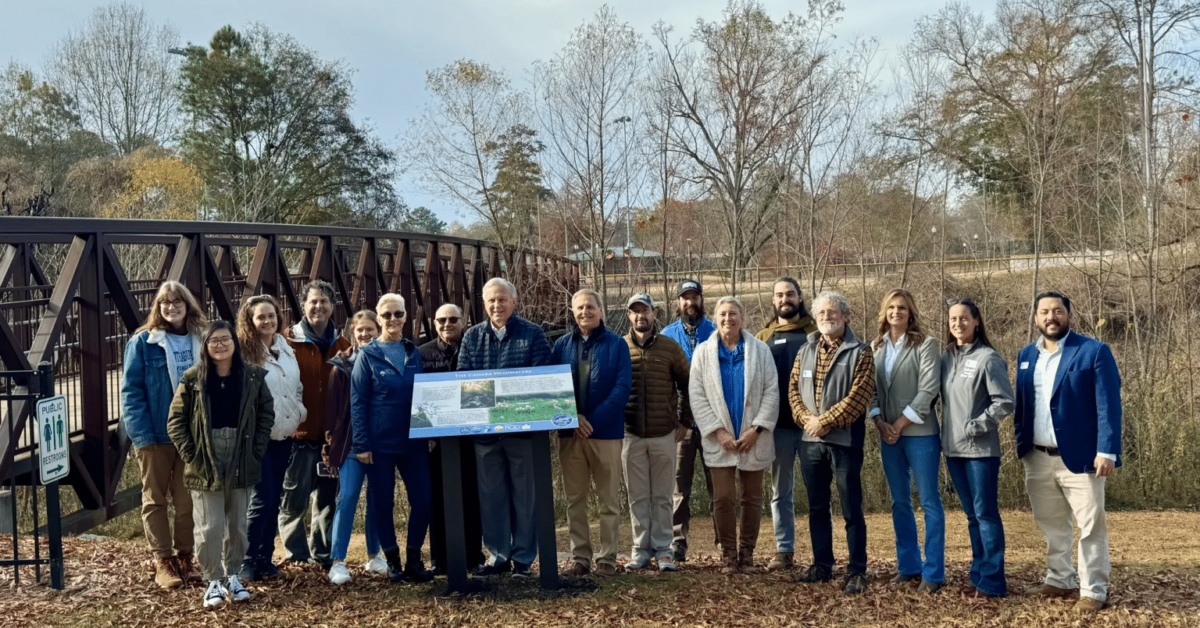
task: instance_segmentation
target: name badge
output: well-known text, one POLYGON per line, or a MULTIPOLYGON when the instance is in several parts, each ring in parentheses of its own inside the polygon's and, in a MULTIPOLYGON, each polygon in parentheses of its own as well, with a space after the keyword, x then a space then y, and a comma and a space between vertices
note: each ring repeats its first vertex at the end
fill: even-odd
POLYGON ((1027 361, 1022 361, 1019 366, 1019 370, 1025 370, 1029 368, 1029 362, 1027 361))
POLYGON ((971 378, 975 376, 978 368, 978 360, 969 359, 964 361, 964 367, 961 376, 963 378, 971 378))
POLYGON ((784 344, 788 341, 787 340, 786 338, 783 338, 775 340, 774 344, 778 345, 780 344, 784 344))
POLYGON ((810 370, 803 370, 802 373, 802 377, 805 378, 812 378, 812 371, 810 370))

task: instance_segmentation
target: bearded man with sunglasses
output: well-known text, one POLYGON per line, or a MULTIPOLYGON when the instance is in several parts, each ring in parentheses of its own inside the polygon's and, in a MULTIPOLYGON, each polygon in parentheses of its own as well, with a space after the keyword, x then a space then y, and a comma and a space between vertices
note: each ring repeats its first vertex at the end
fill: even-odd
MULTIPOLYGON (((434 320, 437 337, 419 347, 425 373, 451 372, 457 369, 459 350, 466 321, 462 309, 455 304, 447 303, 437 309, 434 320)), ((441 452, 441 447, 435 447, 430 454, 431 474, 433 485, 433 516, 430 532, 430 553, 434 574, 444 574, 447 568, 446 561, 445 507, 441 452)), ((481 519, 477 483, 465 480, 462 484, 462 493, 464 520, 464 535, 466 542, 467 567, 472 570, 483 564, 481 519)), ((476 479, 476 462, 474 454, 460 456, 462 478, 476 479)))

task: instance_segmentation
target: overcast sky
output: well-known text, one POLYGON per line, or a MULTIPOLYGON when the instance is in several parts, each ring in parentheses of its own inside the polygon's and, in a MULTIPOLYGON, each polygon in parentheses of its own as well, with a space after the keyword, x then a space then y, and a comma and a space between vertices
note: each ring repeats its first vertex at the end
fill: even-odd
MULTIPOLYGON (((427 98, 423 84, 425 71, 461 58, 476 59, 503 70, 520 85, 525 82, 532 61, 549 58, 564 45, 572 30, 594 14, 604 3, 598 0, 427 0, 419 1, 347 0, 203 0, 199 2, 140 2, 153 22, 170 24, 179 31, 182 41, 206 45, 215 31, 227 23, 239 28, 258 21, 276 31, 289 34, 326 59, 339 59, 355 70, 356 118, 368 120, 383 140, 394 143, 427 98)), ((6 27, 0 39, 0 62, 16 61, 40 70, 53 44, 71 30, 80 28, 94 8, 108 3, 89 0, 10 0, 2 12, 6 27)), ((938 11, 949 0, 843 0, 846 7, 838 31, 840 38, 873 37, 879 40, 885 58, 908 40, 918 19, 938 11)), ((690 30, 698 18, 719 20, 725 0, 614 0, 608 3, 618 16, 648 36, 652 25, 661 20, 681 30, 690 30)), ((408 177, 398 183, 403 198, 412 206, 427 205, 446 220, 468 218, 452 207, 419 191, 408 177)), ((777 17, 806 10, 807 0, 762 0, 769 13, 777 17)), ((978 10, 992 12, 995 0, 967 0, 978 10)))

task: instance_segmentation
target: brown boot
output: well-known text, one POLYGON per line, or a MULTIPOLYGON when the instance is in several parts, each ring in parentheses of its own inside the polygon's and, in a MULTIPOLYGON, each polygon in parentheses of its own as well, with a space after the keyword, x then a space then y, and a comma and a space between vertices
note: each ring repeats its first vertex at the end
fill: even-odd
POLYGON ((158 558, 155 562, 155 581, 160 587, 171 589, 181 587, 183 582, 178 573, 173 558, 158 558))
POLYGON ((732 575, 740 572, 738 555, 731 551, 723 552, 721 575, 732 575))
POLYGON ((178 575, 182 578, 184 582, 199 582, 203 581, 203 577, 195 561, 194 554, 188 553, 178 553, 175 558, 178 575))
POLYGON ((744 547, 739 550, 738 559, 738 566, 742 569, 752 568, 754 564, 753 555, 754 548, 748 548, 744 547))
POLYGON ((789 570, 793 568, 794 564, 794 554, 790 552, 778 552, 775 556, 769 563, 767 567, 768 571, 789 570))

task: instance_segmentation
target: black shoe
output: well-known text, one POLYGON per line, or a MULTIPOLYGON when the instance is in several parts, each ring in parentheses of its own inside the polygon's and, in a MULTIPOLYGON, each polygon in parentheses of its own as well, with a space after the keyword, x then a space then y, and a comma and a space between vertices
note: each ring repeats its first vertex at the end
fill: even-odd
POLYGON ((269 579, 279 577, 281 574, 280 570, 275 566, 270 558, 265 558, 256 562, 255 567, 256 574, 259 580, 269 579))
POLYGON ((844 594, 855 595, 863 593, 867 587, 867 579, 865 575, 856 573, 847 575, 843 582, 842 591, 844 594))
POLYGON ((911 582, 921 582, 922 578, 921 574, 907 574, 899 573, 889 582, 893 585, 899 585, 911 582))
POLYGON ((531 565, 513 561, 513 570, 512 579, 527 579, 532 578, 531 565))
POLYGON ((404 578, 410 582, 419 583, 429 582, 434 578, 433 573, 426 569, 421 558, 420 549, 408 549, 408 558, 405 565, 404 572, 404 578))
POLYGON ((833 578, 828 568, 818 565, 811 565, 805 573, 796 575, 794 581, 800 583, 823 583, 828 582, 833 578))
POLYGON ((328 572, 331 567, 334 561, 327 559, 310 558, 308 564, 320 567, 322 571, 328 572))
POLYGON ((257 565, 257 561, 251 560, 244 560, 238 573, 239 579, 244 581, 251 582, 259 580, 261 576, 257 565))
POLYGON ((682 562, 686 562, 686 557, 687 551, 685 547, 675 546, 672 549, 674 561, 678 563, 682 562))
POLYGON ((473 577, 485 577, 509 572, 511 569, 511 564, 507 561, 503 561, 492 564, 485 564, 475 569, 473 573, 473 577))
POLYGON ((403 567, 398 549, 393 549, 384 552, 388 571, 388 577, 391 582, 396 583, 402 582, 405 578, 405 571, 403 567))

